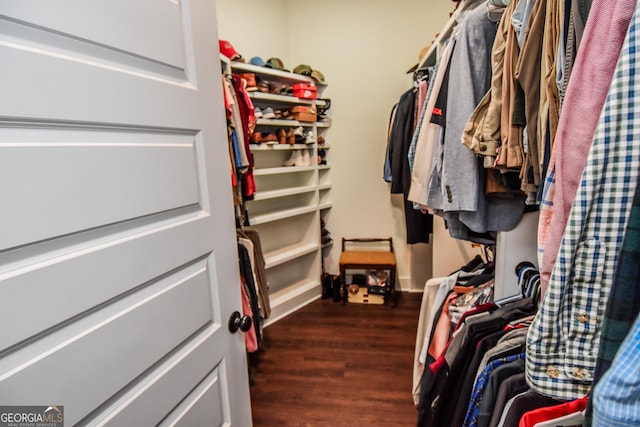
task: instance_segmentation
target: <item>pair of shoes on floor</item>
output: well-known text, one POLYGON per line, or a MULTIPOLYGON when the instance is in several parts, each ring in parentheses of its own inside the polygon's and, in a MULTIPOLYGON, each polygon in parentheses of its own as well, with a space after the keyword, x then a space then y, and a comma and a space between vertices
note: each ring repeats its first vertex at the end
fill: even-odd
POLYGON ((285 166, 311 166, 311 156, 309 150, 293 150, 290 157, 282 164, 285 166))

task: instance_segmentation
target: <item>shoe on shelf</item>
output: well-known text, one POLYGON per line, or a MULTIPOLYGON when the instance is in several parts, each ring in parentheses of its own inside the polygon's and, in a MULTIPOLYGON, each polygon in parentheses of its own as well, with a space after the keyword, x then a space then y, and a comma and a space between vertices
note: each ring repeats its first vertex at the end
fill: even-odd
POLYGON ((254 115, 256 119, 262 118, 263 116, 262 110, 258 107, 254 107, 254 115))
POLYGON ((306 132, 305 137, 305 144, 309 145, 315 143, 316 141, 316 139, 313 131, 311 130, 310 130, 306 132))
POLYGON ((286 144, 287 142, 287 135, 285 130, 281 128, 280 128, 276 130, 276 136, 279 144, 286 144))
POLYGON ((275 118, 275 114, 273 109, 270 107, 268 107, 262 110, 262 114, 264 119, 273 119, 275 118))
POLYGON ((325 143, 325 138, 321 135, 317 137, 317 141, 318 145, 324 145, 325 143))
POLYGON ((253 132, 250 136, 250 142, 255 144, 259 144, 263 142, 262 136, 261 132, 253 132))
POLYGON ((278 142, 278 139, 276 135, 272 133, 263 133, 262 136, 262 141, 265 143, 270 145, 279 143, 278 142))
POLYGON ((258 91, 265 93, 269 93, 270 91, 270 86, 269 82, 265 81, 261 81, 257 83, 257 87, 258 91))
POLYGON ((301 152, 301 150, 293 150, 290 156, 283 164, 285 166, 303 166, 303 156, 301 152))
POLYGON ((289 128, 286 134, 286 142, 291 145, 295 144, 295 137, 294 130, 291 128, 289 128))
POLYGON ((258 90, 256 82, 256 77, 254 73, 243 73, 238 75, 246 82, 245 90, 249 92, 258 90))

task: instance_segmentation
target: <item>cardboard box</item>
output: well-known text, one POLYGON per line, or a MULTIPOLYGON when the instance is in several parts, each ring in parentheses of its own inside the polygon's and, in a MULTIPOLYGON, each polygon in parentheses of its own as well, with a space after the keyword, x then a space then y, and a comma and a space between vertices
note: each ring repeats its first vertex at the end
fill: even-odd
POLYGON ((304 99, 317 99, 317 89, 315 85, 304 83, 294 84, 292 87, 294 96, 304 99))
POLYGON ((308 106, 296 106, 290 109, 291 117, 295 120, 306 122, 315 122, 317 118, 316 112, 315 108, 308 106))
POLYGON ((348 302, 351 303, 374 304, 384 304, 384 295, 379 295, 369 294, 366 286, 360 287, 357 294, 348 293, 348 302))

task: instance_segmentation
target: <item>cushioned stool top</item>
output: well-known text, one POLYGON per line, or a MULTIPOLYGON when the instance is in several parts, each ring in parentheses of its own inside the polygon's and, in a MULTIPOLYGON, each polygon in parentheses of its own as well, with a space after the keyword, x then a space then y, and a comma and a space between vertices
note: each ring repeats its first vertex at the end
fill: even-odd
POLYGON ((341 253, 339 263, 342 265, 367 265, 372 266, 377 265, 396 266, 396 261, 395 256, 392 252, 378 251, 345 251, 341 253))

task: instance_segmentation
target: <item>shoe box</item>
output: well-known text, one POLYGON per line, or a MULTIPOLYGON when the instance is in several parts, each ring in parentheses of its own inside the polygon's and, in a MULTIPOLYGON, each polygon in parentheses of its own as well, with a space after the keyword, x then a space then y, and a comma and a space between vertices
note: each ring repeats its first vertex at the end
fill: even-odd
POLYGON ((290 109, 290 112, 293 119, 304 122, 314 122, 317 120, 317 116, 315 108, 310 106, 295 106, 290 109))
POLYGON ((301 83, 292 85, 293 95, 299 98, 306 99, 317 99, 317 89, 314 85, 305 83, 301 83))
POLYGON ((356 293, 349 291, 348 296, 348 303, 374 304, 384 304, 384 295, 373 294, 369 293, 368 286, 358 286, 358 292, 356 293))

